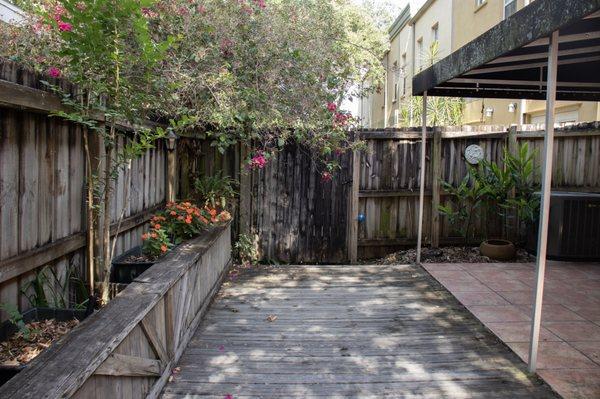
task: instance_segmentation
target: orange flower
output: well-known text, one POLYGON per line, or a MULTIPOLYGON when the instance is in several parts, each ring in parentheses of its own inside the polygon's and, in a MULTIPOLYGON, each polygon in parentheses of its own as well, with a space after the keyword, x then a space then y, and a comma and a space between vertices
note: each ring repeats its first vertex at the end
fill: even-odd
POLYGON ((178 214, 174 211, 171 211, 170 214, 171 216, 175 216, 178 214))
POLYGON ((190 218, 186 218, 185 221, 186 224, 190 224, 192 223, 192 219, 190 218))
POLYGON ((148 236, 145 232, 144 234, 142 234, 141 238, 143 239, 141 240, 145 240, 149 237, 148 236))
POLYGON ((154 229, 158 229, 157 230, 161 228, 161 225, 157 223, 157 224, 154 225, 154 229))
POLYGON ((211 216, 211 217, 215 217, 217 214, 217 210, 215 209, 211 209, 210 208, 209 213, 211 216))
POLYGON ((168 248, 167 247, 166 245, 161 245, 160 249, 161 249, 162 252, 166 252, 168 248))
POLYGON ((205 217, 201 216, 200 215, 200 219, 199 217, 200 221, 204 224, 208 224, 209 223, 207 219, 205 217))
POLYGON ((182 216, 178 216, 178 218, 176 219, 180 220, 184 220, 184 217, 182 216))
POLYGON ((231 214, 227 211, 223 211, 218 215, 219 220, 223 221, 227 221, 231 219, 231 214))

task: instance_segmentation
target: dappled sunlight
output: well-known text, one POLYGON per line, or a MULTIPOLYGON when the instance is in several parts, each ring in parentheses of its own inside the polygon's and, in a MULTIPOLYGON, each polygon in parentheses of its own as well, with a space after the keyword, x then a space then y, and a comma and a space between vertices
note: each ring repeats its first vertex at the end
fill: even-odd
POLYGON ((224 290, 224 295, 213 306, 181 359, 181 389, 176 381, 171 385, 178 391, 189 389, 218 397, 223 392, 231 392, 234 397, 279 397, 376 398, 401 395, 405 397, 450 397, 455 398, 482 397, 499 391, 521 395, 541 389, 524 374, 523 364, 505 347, 501 346, 458 302, 420 268, 387 266, 381 269, 355 266, 351 269, 308 266, 277 266, 242 276, 224 290))

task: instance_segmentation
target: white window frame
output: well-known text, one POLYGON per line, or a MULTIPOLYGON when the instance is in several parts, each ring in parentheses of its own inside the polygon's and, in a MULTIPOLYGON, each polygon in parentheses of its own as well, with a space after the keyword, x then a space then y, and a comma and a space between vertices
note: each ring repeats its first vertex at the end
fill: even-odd
POLYGON ((432 43, 437 42, 439 42, 439 22, 437 22, 433 24, 431 28, 431 33, 432 43))
POLYGON ((517 9, 517 0, 504 0, 503 3, 503 19, 505 19, 507 18, 506 11, 507 6, 513 4, 514 2, 515 8, 515 12, 513 12, 513 14, 516 13, 517 9))

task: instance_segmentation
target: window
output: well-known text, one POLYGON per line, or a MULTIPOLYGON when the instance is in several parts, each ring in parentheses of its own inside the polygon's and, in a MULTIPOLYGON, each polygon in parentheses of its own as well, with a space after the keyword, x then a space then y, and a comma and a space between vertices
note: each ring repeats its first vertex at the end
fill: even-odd
POLYGON ((431 31, 431 35, 432 43, 437 42, 439 39, 439 25, 437 22, 432 26, 431 31))
POLYGON ((396 128, 399 125, 400 121, 400 113, 399 109, 395 109, 394 112, 393 124, 396 128))
POLYGON ((476 9, 477 8, 483 6, 485 3, 486 5, 487 0, 475 0, 476 9))
POLYGON ((393 64, 393 75, 394 79, 393 88, 393 102, 396 102, 398 98, 398 78, 397 78, 399 74, 398 64, 396 60, 393 64))
POLYGON ((424 55, 423 52, 423 41, 422 37, 417 40, 417 54, 416 59, 417 65, 417 69, 420 70, 422 66, 422 59, 424 55))
POLYGON ((406 72, 407 68, 406 61, 406 54, 405 52, 402 56, 402 65, 401 69, 402 85, 402 96, 406 96, 406 89, 407 79, 406 72))
POLYGON ((517 4, 516 0, 504 0, 504 18, 506 19, 517 11, 517 4))

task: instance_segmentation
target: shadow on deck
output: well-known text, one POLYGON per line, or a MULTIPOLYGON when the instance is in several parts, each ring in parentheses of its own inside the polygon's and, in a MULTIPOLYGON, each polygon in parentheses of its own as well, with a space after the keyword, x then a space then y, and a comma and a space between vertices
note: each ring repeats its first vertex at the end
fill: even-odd
POLYGON ((264 266, 245 272, 235 281, 224 285, 181 358, 178 371, 163 390, 163 398, 223 398, 229 395, 234 398, 349 398, 416 397, 551 398, 556 396, 540 379, 527 377, 524 363, 492 334, 440 285, 419 266, 361 266, 264 266))

